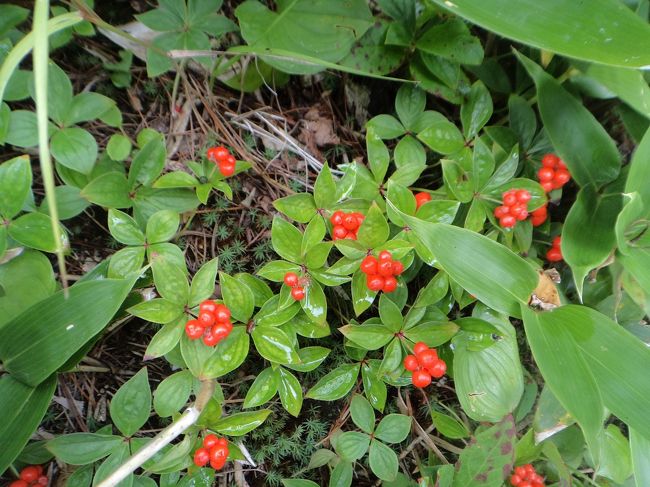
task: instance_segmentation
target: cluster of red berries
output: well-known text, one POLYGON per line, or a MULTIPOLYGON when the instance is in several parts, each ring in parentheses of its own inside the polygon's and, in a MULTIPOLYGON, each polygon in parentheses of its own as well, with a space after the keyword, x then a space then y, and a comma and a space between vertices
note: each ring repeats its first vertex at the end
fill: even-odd
POLYGON ((404 268, 403 264, 397 260, 393 260, 390 252, 385 250, 380 252, 378 258, 370 255, 364 258, 360 266, 360 270, 366 275, 366 281, 368 289, 372 291, 382 291, 386 293, 393 292, 397 287, 397 281, 395 277, 399 275, 403 272, 404 268))
POLYGON ((534 227, 537 227, 541 225, 546 221, 548 214, 548 202, 541 207, 531 212, 531 222, 534 227))
POLYGON ((330 222, 333 224, 332 233, 332 239, 334 240, 347 239, 356 240, 358 230, 365 218, 363 214, 358 212, 345 213, 345 212, 339 210, 334 212, 330 218, 330 222))
POLYGON ((535 468, 530 464, 526 464, 526 465, 515 467, 513 475, 510 478, 510 482, 513 487, 545 487, 545 485, 543 477, 536 473, 535 468))
POLYGON ((559 157, 554 154, 546 154, 542 159, 542 166, 538 172, 538 177, 541 185, 547 193, 555 189, 558 189, 565 185, 572 178, 564 162, 559 157))
POLYGON ((431 196, 429 193, 425 192, 420 192, 416 194, 415 195, 416 205, 416 209, 418 209, 423 205, 428 202, 432 200, 431 196))
POLYGON ((32 487, 47 486, 49 481, 48 477, 43 474, 43 467, 40 465, 30 465, 22 469, 19 475, 19 479, 12 482, 8 487, 32 487))
POLYGON ((287 272, 284 277, 284 283, 291 288, 291 295, 294 300, 298 301, 302 300, 305 296, 305 291, 304 287, 300 285, 300 280, 297 274, 291 272, 287 272))
POLYGON ((425 342, 417 342, 414 347, 414 355, 408 354, 404 360, 404 365, 405 369, 412 372, 412 384, 417 387, 424 388, 428 386, 432 381, 432 377, 438 379, 442 377, 446 372, 446 363, 438 357, 437 351, 428 347, 425 342))
POLYGON ((198 318, 189 320, 186 324, 185 331, 190 340, 195 340, 201 337, 204 344, 208 346, 214 346, 227 337, 233 329, 233 325, 230 321, 231 313, 227 306, 222 304, 218 304, 210 300, 206 300, 200 303, 198 318))
POLYGON ((216 470, 219 470, 223 468, 227 460, 229 454, 228 443, 225 438, 220 438, 213 434, 207 434, 204 439, 202 447, 196 450, 194 457, 194 464, 199 467, 203 467, 209 462, 211 467, 216 470))
POLYGON ((231 154, 227 148, 223 146, 216 147, 210 147, 207 151, 207 159, 217 164, 222 175, 228 177, 233 175, 235 171, 236 161, 235 157, 231 154))
POLYGON ((558 262, 564 260, 561 251, 561 236, 557 236, 553 239, 551 248, 547 251, 546 255, 546 259, 550 262, 558 262))
POLYGON ((500 225, 505 228, 510 228, 514 227, 517 221, 523 221, 528 217, 527 204, 531 199, 531 195, 529 191, 521 189, 517 190, 513 189, 503 193, 502 198, 503 204, 495 208, 494 213, 495 217, 499 219, 500 225))

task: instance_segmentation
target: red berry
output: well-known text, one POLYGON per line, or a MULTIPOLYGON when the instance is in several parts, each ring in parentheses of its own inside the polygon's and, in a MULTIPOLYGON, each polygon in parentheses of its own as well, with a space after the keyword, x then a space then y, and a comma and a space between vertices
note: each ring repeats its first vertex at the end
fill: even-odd
POLYGON ((365 274, 376 274, 378 267, 378 263, 377 259, 373 256, 366 256, 363 260, 360 266, 360 270, 365 274))
POLYGON ((532 483, 529 482, 525 480, 521 480, 523 481, 519 483, 518 487, 533 487, 532 483))
POLYGON ((211 334, 217 339, 217 343, 225 338, 230 334, 231 328, 225 323, 220 323, 213 326, 211 330, 211 334))
POLYGON ((213 332, 214 327, 210 327, 212 328, 207 328, 204 333, 202 339, 203 343, 207 346, 215 346, 219 341, 219 339, 213 332))
POLYGON ((210 313, 215 314, 217 305, 214 301, 209 300, 205 300, 199 304, 199 314, 206 313, 210 313))
POLYGON ((217 445, 223 447, 227 447, 228 445, 228 441, 225 439, 227 438, 221 437, 223 438, 218 438, 217 443, 217 445))
POLYGON ((210 464, 214 469, 218 470, 222 468, 226 463, 229 452, 227 447, 223 446, 215 446, 210 452, 210 464))
POLYGON ((508 206, 503 205, 496 207, 494 211, 494 216, 497 218, 501 218, 506 215, 510 213, 510 207, 508 206))
POLYGON ((365 217, 362 213, 356 212, 352 214, 356 217, 358 227, 360 227, 363 222, 365 218, 365 217))
POLYGON ((428 345, 424 342, 420 341, 421 342, 417 342, 414 346, 414 353, 418 356, 423 352, 429 349, 428 345))
POLYGON ((548 193, 554 189, 554 185, 552 182, 552 181, 541 182, 540 184, 544 191, 548 193))
POLYGON ((405 369, 412 372, 418 369, 419 365, 418 359, 413 355, 410 354, 405 357, 404 361, 404 365, 405 369))
POLYGON ((436 350, 430 349, 424 350, 418 354, 417 358, 419 362, 420 366, 427 369, 433 366, 438 360, 438 356, 436 350))
POLYGON ((538 177, 541 182, 547 182, 552 180, 555 174, 555 172, 552 168, 548 167, 542 167, 538 172, 538 177))
POLYGON ((345 239, 352 240, 356 240, 357 238, 357 236, 356 231, 350 231, 346 233, 345 239))
POLYGON ((516 194, 513 190, 510 190, 510 191, 503 193, 503 204, 506 206, 512 206, 516 204, 517 203, 517 199, 516 194))
POLYGON ((343 212, 339 210, 334 212, 330 218, 330 222, 334 225, 342 225, 343 223, 344 212, 343 212))
POLYGON ((517 221, 515 217, 511 215, 507 215, 498 220, 500 221, 500 225, 505 228, 510 228, 515 226, 516 222, 517 221))
POLYGON ((391 276, 393 275, 392 268, 392 262, 388 260, 385 260, 378 263, 378 272, 381 276, 386 277, 391 276))
POLYGON ((380 262, 385 261, 392 261, 392 255, 389 251, 385 250, 381 252, 380 251, 378 258, 380 262))
POLYGON ((298 285, 299 279, 297 274, 292 272, 289 272, 285 274, 284 278, 284 282, 287 286, 292 287, 294 287, 298 285))
POLYGON ((207 328, 205 327, 209 327, 213 325, 215 321, 215 316, 213 313, 209 313, 205 312, 207 313, 200 313, 198 317, 198 321, 202 327, 207 328))
POLYGON ((515 467, 514 472, 514 474, 518 476, 523 479, 527 477, 528 474, 527 469, 523 466, 518 466, 520 467, 515 467))
POLYGON ((20 479, 14 481, 9 484, 9 487, 28 487, 29 485, 29 483, 24 480, 20 479))
POLYGON ((567 167, 564 161, 560 158, 558 158, 557 161, 557 168, 563 170, 563 169, 567 169, 567 167))
POLYGON ((38 484, 45 487, 46 486, 48 485, 49 481, 47 476, 43 475, 38 478, 37 483, 38 484))
POLYGON ((446 372, 447 366, 446 368, 446 364, 443 360, 439 359, 431 366, 427 368, 432 377, 438 379, 442 377, 446 372))
POLYGON ((515 474, 513 474, 510 478, 510 482, 512 486, 517 487, 519 486, 523 479, 519 476, 515 474))
POLYGON ((224 163, 220 164, 219 169, 223 176, 228 177, 233 175, 235 171, 235 165, 234 163, 226 162, 222 162, 224 163))
POLYGON ((522 221, 526 219, 528 215, 528 212, 525 205, 521 204, 516 204, 510 208, 510 214, 516 218, 517 220, 522 221))
POLYGON ((199 324, 198 320, 192 319, 187 322, 185 326, 185 332, 190 340, 194 340, 199 338, 203 335, 204 331, 204 327, 199 324))
POLYGON ((355 215, 351 213, 347 214, 343 217, 343 227, 348 231, 357 229, 359 225, 357 219, 355 215))
POLYGON ((379 275, 375 274, 368 274, 366 280, 367 286, 369 290, 377 292, 383 289, 385 283, 385 279, 379 275))
POLYGON ((216 307, 215 316, 215 321, 219 323, 223 323, 229 321, 231 317, 231 313, 227 306, 226 306, 222 304, 218 304, 216 307))
POLYGON ((223 158, 223 162, 234 166, 236 164, 236 160, 234 156, 231 154, 229 153, 223 158))
POLYGON ((392 264, 392 274, 395 276, 399 275, 403 272, 404 268, 403 264, 399 261, 393 261, 392 264))
POLYGON ((556 236, 552 241, 552 246, 555 247, 560 248, 561 244, 561 236, 556 236))
POLYGON ((560 160, 560 158, 554 154, 546 154, 542 159, 542 164, 544 167, 555 168, 560 160))
POLYGON ((346 229, 343 225, 335 225, 332 230, 332 234, 333 240, 344 239, 348 233, 346 229))
POLYGON ((521 203, 526 203, 531 200, 532 197, 529 191, 525 190, 518 190, 516 193, 516 197, 518 202, 521 203))
POLYGON ((305 295, 305 291, 303 287, 299 286, 295 286, 297 287, 292 288, 291 293, 292 298, 297 301, 304 299, 305 295))
POLYGON ((206 435, 203 441, 203 446, 208 449, 210 449, 216 445, 219 439, 216 435, 212 434, 207 434, 209 435, 206 435))
POLYGON ((27 466, 21 470, 20 475, 20 479, 21 479, 29 483, 36 481, 39 477, 42 472, 43 471, 39 471, 39 468, 35 466, 27 466))
POLYGON ((532 481, 531 483, 531 487, 545 487, 545 485, 543 481, 532 481))
POLYGON ((534 216, 531 218, 531 222, 534 228, 542 225, 546 220, 546 216, 541 217, 539 216, 534 216))
POLYGON ((570 173, 565 169, 560 169, 556 171, 552 181, 556 186, 556 187, 560 187, 567 183, 569 180, 570 182, 571 177, 570 173))
POLYGON ((228 157, 230 153, 226 147, 222 146, 220 146, 213 148, 214 150, 214 155, 216 160, 218 161, 223 160, 228 157))
POLYGON ((196 466, 203 467, 209 462, 210 458, 210 453, 207 448, 203 447, 195 451, 194 457, 194 463, 196 466))
POLYGON ((206 156, 210 161, 215 162, 217 161, 216 154, 217 147, 211 147, 209 148, 208 148, 206 152, 206 156))
POLYGON ((431 384, 431 376, 426 370, 420 369, 413 372, 412 377, 412 384, 419 388, 424 388, 431 384))
POLYGON ((385 278, 384 284, 382 288, 383 292, 388 293, 394 292, 397 287, 398 283, 394 276, 389 276, 385 278))
POLYGON ((416 209, 418 209, 423 205, 428 202, 432 199, 430 194, 426 192, 420 192, 415 195, 416 205, 416 209))
POLYGON ((556 248, 551 248, 553 249, 548 250, 546 254, 546 257, 549 262, 557 262, 562 261, 563 258, 560 250, 556 248))

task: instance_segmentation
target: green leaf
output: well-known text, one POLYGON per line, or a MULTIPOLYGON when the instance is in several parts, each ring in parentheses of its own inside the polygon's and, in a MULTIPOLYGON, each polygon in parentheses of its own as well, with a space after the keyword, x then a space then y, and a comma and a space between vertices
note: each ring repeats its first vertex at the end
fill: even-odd
POLYGON ((326 233, 326 227, 322 217, 319 215, 314 216, 306 227, 302 238, 301 249, 301 255, 304 255, 315 246, 322 241, 326 233))
POLYGON ((452 154, 461 150, 464 146, 464 139, 462 134, 456 126, 444 117, 441 117, 429 125, 417 135, 418 139, 425 143, 431 149, 441 154, 452 154))
POLYGON ((135 220, 127 214, 119 210, 113 209, 109 209, 108 214, 108 226, 112 237, 119 242, 128 245, 144 245, 145 241, 145 236, 138 226, 135 220))
POLYGON ((616 145, 605 130, 579 100, 569 93, 552 77, 545 72, 536 64, 517 52, 517 56, 535 82, 537 89, 539 111, 546 130, 556 151, 566 164, 573 178, 581 187, 590 184, 596 187, 613 180, 618 176, 620 169, 620 158, 616 145))
POLYGON ((414 304, 415 308, 427 307, 436 303, 446 296, 449 288, 449 281, 446 273, 442 272, 438 272, 429 282, 425 287, 421 289, 414 304))
POLYGON ((20 212, 29 194, 32 182, 32 175, 30 163, 28 156, 19 156, 5 162, 0 165, 0 215, 7 219, 11 219, 20 212))
POLYGON ((647 162, 650 157, 650 127, 646 132, 636 149, 633 155, 630 163, 630 167, 625 186, 625 193, 629 193, 638 192, 646 208, 650 203, 650 188, 644 182, 650 178, 650 168, 647 162))
POLYGON ((344 364, 334 369, 319 380, 307 393, 305 397, 311 399, 326 401, 333 401, 342 398, 351 390, 355 383, 359 372, 359 364, 344 364))
POLYGON ((192 389, 193 381, 193 377, 189 371, 185 370, 173 374, 165 378, 158 386, 154 394, 153 406, 156 413, 162 417, 169 417, 176 413, 187 403, 192 389))
POLYGON ((220 419, 210 425, 210 429, 227 436, 242 436, 258 427, 264 422, 271 412, 269 409, 263 409, 258 411, 237 413, 220 419))
POLYGON ((86 465, 97 461, 107 456, 123 442, 123 438, 119 436, 90 433, 74 433, 59 436, 47 442, 47 449, 60 460, 71 465, 86 465))
POLYGON ((366 122, 366 129, 372 129, 374 133, 383 139, 393 139, 399 137, 405 133, 405 130, 399 120, 392 116, 387 114, 381 114, 372 118, 366 122))
POLYGON ((193 307, 197 305, 202 301, 211 297, 214 292, 218 266, 218 258, 215 258, 202 265, 200 269, 196 273, 193 278, 190 287, 189 306, 193 307))
POLYGON ((244 326, 236 326, 227 338, 220 342, 203 365, 200 373, 196 375, 202 378, 213 378, 220 377, 238 368, 244 361, 248 355, 250 343, 249 337, 244 326))
MULTIPOLYGON (((373 20, 367 4, 364 0, 347 1, 343 0, 335 0, 324 3, 314 3, 308 0, 298 0, 288 3, 279 3, 277 12, 272 11, 258 1, 250 0, 238 6, 235 13, 239 21, 242 36, 249 46, 261 49, 279 49, 317 58, 329 62, 337 62, 347 54, 355 41, 359 39, 371 25, 373 20), (296 43, 294 39, 301 39, 301 43, 296 43), (287 36, 287 32, 291 32, 291 36, 287 36)), ((266 57, 265 61, 283 71, 294 74, 314 73, 323 68, 266 57)))
POLYGON ((85 174, 90 174, 97 159, 98 151, 97 143, 92 135, 87 131, 77 127, 72 127, 59 130, 51 137, 51 152, 56 161, 64 166, 85 174))
POLYGON ((331 173, 329 166, 325 164, 318 176, 315 183, 313 192, 315 204, 318 209, 327 209, 334 205, 337 201, 337 188, 331 173))
POLYGON ((352 483, 353 472, 353 468, 352 463, 344 461, 340 461, 332 471, 330 476, 329 487, 350 487, 352 483))
POLYGON ((339 328, 339 331, 350 340, 354 342, 359 346, 367 350, 376 350, 382 347, 394 338, 394 334, 390 329, 383 325, 376 324, 354 325, 349 324, 339 328))
POLYGON ((314 323, 318 325, 325 323, 327 316, 327 301, 322 288, 318 282, 312 280, 309 285, 305 289, 305 298, 300 302, 303 310, 314 323))
POLYGON ((291 262, 281 261, 272 261, 268 262, 257 271, 257 274, 262 277, 271 281, 278 282, 282 282, 286 273, 291 272, 298 274, 301 270, 300 266, 291 262))
MULTIPOLYGON (((124 442, 115 449, 107 459, 103 461, 101 465, 95 470, 95 475, 93 479, 93 487, 106 478, 128 459, 130 455, 130 446, 128 442, 124 442)), ((132 487, 133 483, 133 474, 131 474, 124 480, 116 485, 118 487, 132 487)))
POLYGON ((121 280, 105 279, 79 283, 69 288, 67 299, 62 290, 40 301, 12 320, 0 327, 0 357, 6 371, 12 373, 13 377, 27 384, 35 386, 43 381, 64 364, 85 344, 107 325, 119 308, 134 284, 134 280, 121 280))
POLYGON ((187 302, 189 294, 189 286, 184 269, 178 266, 177 264, 162 256, 153 260, 152 265, 153 276, 157 291, 162 297, 174 303, 183 304, 187 302))
POLYGON ((109 172, 101 175, 91 181, 81 190, 81 196, 85 198, 92 203, 105 207, 114 208, 126 208, 131 207, 133 203, 130 196, 126 177, 121 172, 109 172))
POLYGON ((534 269, 524 260, 505 247, 484 236, 465 229, 443 224, 433 224, 406 215, 402 215, 414 234, 433 254, 445 272, 469 293, 495 310, 515 316, 519 315, 518 303, 527 303, 531 293, 537 285, 538 277, 534 269))
POLYGON ((65 125, 72 125, 93 120, 104 117, 110 114, 111 110, 117 109, 115 101, 108 97, 94 92, 81 92, 73 98, 65 117, 65 125))
POLYGON ((127 247, 120 250, 110 257, 108 272, 107 274, 109 278, 124 278, 136 272, 140 271, 145 257, 145 248, 141 246, 135 247, 127 247))
MULTIPOLYGON (((354 394, 350 406, 350 413, 353 421, 364 433, 372 434, 375 428, 375 414, 373 408, 366 398, 359 394, 354 394)), ((353 460, 351 457, 347 459, 353 460)))
POLYGON ((114 395, 110 403, 110 415, 113 422, 124 436, 131 436, 145 424, 149 417, 151 409, 152 398, 148 378, 147 368, 144 367, 123 385, 122 385, 114 395))
MULTIPOLYGON (((9 236, 21 244, 35 249, 47 252, 55 252, 57 248, 57 244, 52 231, 51 221, 50 216, 40 213, 28 213, 19 217, 11 222, 8 228, 8 232, 9 236)), ((67 236, 64 229, 59 224, 62 240, 62 244, 64 248, 68 246, 67 236)))
POLYGON ((386 385, 379 375, 380 371, 380 366, 374 361, 367 361, 361 365, 361 373, 364 393, 373 407, 379 411, 383 411, 387 397, 387 389, 386 385))
POLYGON ((453 487, 475 486, 498 487, 503 485, 504 477, 510 473, 514 467, 515 455, 516 430, 512 416, 508 415, 500 422, 476 435, 476 441, 462 451, 458 463, 459 467, 453 481, 453 487))
POLYGON ((287 367, 302 372, 308 372, 314 370, 326 359, 331 350, 323 347, 315 346, 313 347, 306 347, 298 350, 298 354, 300 358, 300 363, 292 364, 288 364, 287 367))
POLYGON ((426 165, 426 153, 424 148, 420 142, 414 137, 410 135, 401 138, 394 149, 394 158, 395 166, 399 169, 391 176, 390 180, 397 182, 407 186, 414 183, 415 181, 402 182, 395 179, 402 179, 402 177, 398 175, 401 169, 409 167, 420 167, 424 168, 426 165))
POLYGON ((650 481, 650 439, 640 434, 634 429, 629 429, 630 445, 635 482, 637 487, 642 487, 650 481))
POLYGON ((359 271, 356 271, 353 276, 352 285, 351 284, 353 305, 356 316, 358 316, 372 305, 377 293, 368 289, 366 282, 366 275, 359 271))
POLYGON ((615 222, 622 206, 622 199, 620 194, 598 194, 590 185, 581 189, 576 200, 569 211, 563 229, 561 246, 563 258, 571 267, 578 294, 582 295, 584 279, 592 269, 604 263, 608 258, 616 244, 615 222), (589 228, 590 232, 585 232, 584 228, 589 228))
POLYGON ((169 323, 177 319, 183 312, 183 307, 177 303, 174 303, 163 298, 154 298, 137 304, 129 308, 128 312, 133 315, 150 322, 164 324, 169 323))
POLYGON ((414 85, 408 84, 403 84, 398 91, 395 100, 395 109, 400 120, 406 129, 410 131, 416 131, 415 127, 417 119, 424 110, 426 106, 426 95, 424 91, 414 85))
POLYGON ((241 322, 245 323, 249 320, 253 313, 254 307, 254 297, 252 292, 246 284, 222 272, 219 275, 219 280, 221 287, 223 298, 226 305, 231 311, 233 318, 241 322))
POLYGON ((272 362, 282 364, 290 364, 299 362, 300 359, 288 335, 278 327, 256 327, 251 334, 257 350, 261 356, 272 362))
POLYGON ((300 262, 301 258, 301 244, 303 236, 299 230, 287 221, 279 217, 274 217, 271 232, 272 244, 274 249, 282 258, 292 262, 300 262))
POLYGON ((343 460, 352 461, 352 462, 358 460, 364 456, 368 450, 370 442, 370 436, 364 433, 353 431, 348 431, 338 435, 336 443, 336 450, 337 452, 343 460))
POLYGON ((279 366, 278 371, 279 375, 278 388, 279 396, 282 404, 285 410, 295 417, 299 416, 303 401, 303 396, 302 387, 299 381, 292 373, 279 366))
POLYGON ((159 243, 169 241, 176 234, 180 222, 180 218, 177 212, 170 210, 164 210, 154 213, 147 222, 146 229, 146 234, 147 242, 151 244, 159 243))
POLYGON ((454 439, 460 439, 468 437, 470 433, 464 423, 448 415, 432 410, 431 411, 431 417, 437 431, 444 436, 454 439))
POLYGON ((388 414, 379 423, 375 432, 375 437, 378 439, 388 443, 400 443, 405 440, 409 433, 411 428, 411 417, 400 414, 388 414))
POLYGON ((638 16, 624 4, 611 0, 598 0, 593 4, 589 16, 585 16, 585 12, 582 5, 577 3, 568 4, 562 0, 551 0, 541 3, 530 0, 518 0, 514 2, 506 0, 490 0, 478 3, 471 0, 454 1, 451 5, 443 0, 433 0, 439 5, 466 19, 500 35, 538 48, 555 52, 566 56, 609 65, 640 68, 650 65, 650 29, 645 21, 638 16), (547 25, 554 25, 555 29, 549 30, 547 25), (557 12, 562 12, 560 19, 557 12))
POLYGON ((264 404, 274 397, 278 390, 278 374, 274 371, 272 367, 268 367, 258 374, 255 380, 249 389, 244 400, 243 407, 246 408, 257 407, 264 404))
POLYGON ((416 45, 418 49, 427 53, 437 55, 457 63, 475 65, 481 64, 483 57, 483 50, 479 39, 471 35, 467 26, 461 19, 456 18, 453 18, 441 24, 435 25, 424 32, 424 33, 418 40, 416 45))
POLYGON ((145 352, 143 360, 157 358, 169 352, 176 347, 184 331, 185 318, 184 316, 178 321, 167 324, 158 330, 149 343, 145 352))
POLYGON ((509 120, 509 127, 517 134, 519 146, 524 150, 528 148, 532 142, 537 130, 537 119, 534 111, 524 98, 515 94, 511 94, 508 100, 509 120))
POLYGON ((600 463, 595 471, 597 475, 611 479, 618 484, 622 484, 633 472, 629 441, 615 424, 608 425, 602 438, 601 454, 600 463))
MULTIPOLYGON (((56 201, 59 218, 62 220, 70 219, 78 215, 90 205, 84 198, 82 198, 80 189, 76 187, 67 185, 55 186, 54 192, 56 196, 56 201)), ((41 204, 38 211, 45 214, 49 214, 49 207, 47 199, 44 199, 41 204)))
POLYGON ((299 193, 276 199, 273 203, 273 205, 276 209, 290 218, 300 223, 308 223, 316 214, 317 209, 314 200, 314 195, 307 193, 299 193))
POLYGON ((390 155, 387 147, 381 139, 379 135, 375 133, 373 127, 369 127, 366 134, 366 147, 369 167, 373 175, 375 180, 379 183, 383 181, 389 166, 390 159, 390 155))
POLYGON ((461 120, 465 137, 468 139, 475 137, 483 126, 489 121, 493 111, 493 106, 491 97, 485 85, 479 80, 472 85, 467 101, 461 105, 461 120))
POLYGON ((119 161, 123 161, 130 155, 132 146, 130 139, 124 135, 120 134, 113 134, 110 138, 106 147, 106 151, 109 156, 112 160, 119 161))
POLYGON ((94 468, 93 464, 88 464, 90 465, 83 466, 76 469, 75 470, 66 481, 66 487, 90 487, 93 478, 94 468))
POLYGON ((0 435, 3 439, 3 446, 0 450, 0 471, 4 472, 19 454, 43 418, 52 399, 57 382, 55 376, 42 381, 35 387, 30 387, 20 382, 11 374, 4 374, 0 379, 0 417, 4 418, 0 426, 0 435))
POLYGON ((595 80, 607 90, 612 92, 628 105, 642 114, 647 118, 650 118, 650 91, 648 88, 648 83, 644 78, 642 72, 630 69, 592 64, 583 70, 588 77, 595 80))
POLYGON ((383 244, 388 239, 390 230, 387 222, 381 210, 375 202, 368 211, 361 225, 358 230, 357 236, 357 240, 360 244, 369 249, 373 249, 383 244))
POLYGON ((4 141, 4 143, 23 148, 35 147, 38 143, 38 133, 36 116, 34 112, 25 110, 13 110, 9 116, 9 124, 4 141))
POLYGON ((129 189, 133 189, 137 183, 147 186, 151 185, 158 177, 162 171, 164 167, 167 154, 166 150, 165 143, 162 137, 154 137, 146 143, 133 159, 130 168, 128 178, 129 189))
POLYGON ((392 481, 396 477, 398 470, 398 460, 397 456, 393 450, 380 441, 376 440, 373 440, 370 445, 369 454, 369 464, 372 471, 376 476, 385 481, 392 481))
POLYGON ((207 203, 207 198, 212 188, 211 184, 208 183, 204 184, 200 184, 198 180, 194 176, 182 171, 172 171, 174 172, 165 173, 152 184, 153 188, 196 188, 197 193, 201 187, 206 189, 207 193, 205 198, 199 198, 203 204, 207 203))
POLYGON ((309 480, 299 479, 282 479, 282 483, 284 487, 319 487, 315 482, 309 480))
POLYGON ((379 315, 382 322, 391 330, 397 332, 403 328, 404 322, 400 308, 385 294, 382 294, 379 301, 379 315))

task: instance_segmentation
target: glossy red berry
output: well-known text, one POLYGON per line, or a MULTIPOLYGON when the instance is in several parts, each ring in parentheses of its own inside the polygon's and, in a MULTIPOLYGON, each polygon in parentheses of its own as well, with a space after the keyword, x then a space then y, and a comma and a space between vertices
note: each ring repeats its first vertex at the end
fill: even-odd
POLYGON ((392 254, 388 251, 385 250, 380 252, 378 258, 380 262, 385 261, 391 261, 392 259, 392 254))
POLYGON ((554 188, 553 182, 551 181, 549 181, 545 182, 539 183, 546 193, 547 193, 551 192, 554 188))
POLYGON ((37 466, 28 466, 22 469, 20 473, 20 479, 24 480, 29 483, 37 481, 42 472, 37 466))
POLYGON ((345 237, 345 239, 352 240, 356 240, 357 238, 356 231, 348 231, 345 237))
POLYGON ((528 472, 525 466, 519 466, 514 468, 514 475, 515 475, 519 476, 522 480, 528 476, 528 472))
POLYGON ((500 221, 500 225, 505 228, 510 228, 515 226, 516 222, 517 221, 515 217, 511 215, 507 215, 498 220, 500 221))
POLYGON ((214 153, 215 159, 215 160, 219 161, 223 160, 228 157, 230 153, 226 147, 222 146, 220 146, 213 148, 214 150, 213 155, 214 153))
POLYGON ((404 365, 405 369, 412 372, 418 369, 419 367, 419 363, 417 358, 413 355, 408 354, 405 358, 404 361, 404 365))
POLYGON ((432 377, 438 379, 442 377, 446 372, 447 366, 446 368, 446 364, 443 360, 439 359, 434 362, 432 366, 427 368, 428 372, 430 373, 432 377))
POLYGON ((223 162, 233 166, 236 164, 236 160, 235 158, 232 154, 228 153, 223 159, 223 162))
POLYGON ((343 223, 344 212, 343 212, 339 210, 334 212, 330 218, 330 222, 334 225, 342 225, 343 223))
POLYGON ((228 445, 228 441, 223 437, 217 439, 217 445, 223 447, 227 447, 228 445))
POLYGON ((211 330, 211 334, 217 341, 217 343, 225 338, 230 334, 231 328, 225 323, 220 323, 213 326, 211 330))
POLYGON ((413 349, 416 356, 429 349, 428 345, 424 342, 420 341, 415 344, 413 349))
POLYGON ((538 172, 538 177, 541 182, 547 182, 552 180, 555 174, 555 171, 550 167, 542 167, 538 172))
POLYGON ((214 469, 218 470, 222 468, 225 464, 229 453, 228 448, 224 446, 218 445, 213 448, 210 452, 210 464, 214 469))
POLYGON ((506 215, 510 213, 510 207, 508 206, 503 205, 496 207, 494 211, 494 216, 497 218, 501 218, 506 215))
POLYGON ((357 228, 361 226, 365 218, 365 216, 361 213, 357 212, 353 213, 357 221, 357 228))
POLYGON ((343 218, 343 227, 348 231, 357 229, 359 225, 357 219, 355 215, 350 213, 351 214, 346 214, 343 218))
POLYGON ((9 484, 9 487, 29 487, 29 483, 27 481, 20 479, 14 481, 9 484))
POLYGON ((366 256, 362 261, 360 267, 361 272, 365 274, 377 274, 378 270, 378 263, 377 259, 373 256, 366 256))
POLYGON ((377 292, 383 289, 385 283, 385 279, 381 276, 377 274, 368 274, 366 280, 367 286, 369 290, 377 292))
POLYGON ((557 262, 562 261, 563 258, 560 250, 555 248, 551 248, 553 249, 548 250, 546 254, 546 259, 550 262, 557 262))
POLYGON ((203 467, 209 462, 210 458, 210 453, 207 447, 204 447, 197 449, 194 455, 194 463, 196 466, 203 467))
POLYGON ((416 209, 418 209, 423 205, 428 202, 432 199, 430 194, 426 192, 420 192, 415 195, 416 205, 416 209))
POLYGON ((392 264, 392 272, 394 276, 398 276, 399 275, 403 272, 404 268, 402 262, 398 261, 393 261, 392 264))
POLYGON ((419 388, 424 388, 431 384, 431 376, 426 370, 420 369, 413 372, 412 377, 412 384, 419 388))
POLYGON ((343 239, 345 238, 348 232, 344 226, 342 225, 335 225, 332 230, 332 236, 334 240, 343 239))
POLYGON ((198 320, 192 319, 187 322, 185 326, 185 332, 190 340, 195 340, 199 338, 203 335, 205 328, 201 326, 198 320))
POLYGON ((219 342, 219 338, 213 333, 214 326, 210 328, 206 328, 202 338, 203 343, 207 346, 215 346, 219 342))
POLYGON ((210 313, 215 314, 217 305, 214 301, 210 300, 205 300, 199 304, 199 314, 206 313, 210 313))
POLYGON ((417 356, 418 361, 420 365, 424 368, 429 368, 433 366, 438 360, 438 356, 436 351, 432 349, 428 348, 428 349, 421 351, 417 356))
POLYGON ((284 278, 284 282, 287 286, 292 287, 298 286, 299 278, 297 274, 292 272, 289 272, 285 274, 284 278))
POLYGON ((378 262, 378 274, 384 277, 392 276, 393 275, 392 268, 392 261, 386 260, 378 262))
POLYGON ((554 154, 547 154, 543 156, 542 160, 542 164, 544 167, 555 168, 560 160, 560 158, 554 154))
POLYGON ((516 204, 517 203, 517 199, 516 194, 515 192, 511 190, 503 194, 503 204, 506 206, 512 206, 516 204))
POLYGON ((516 197, 518 202, 521 203, 526 203, 531 200, 532 197, 529 191, 525 190, 517 190, 516 193, 516 197))
POLYGON ((233 163, 227 162, 223 162, 219 167, 219 169, 223 176, 228 177, 233 175, 235 171, 235 164, 233 163))
POLYGON ((383 287, 382 288, 383 292, 388 293, 390 293, 396 290, 398 283, 394 276, 389 276, 385 278, 383 287))
POLYGON ((513 474, 510 478, 510 482, 513 487, 518 487, 520 483, 521 483, 523 479, 519 475, 515 474, 513 474))
POLYGON ((558 158, 557 163, 557 168, 562 170, 567 169, 567 167, 564 161, 560 158, 558 158))
POLYGON ((558 247, 558 249, 561 245, 561 236, 556 236, 552 241, 552 246, 554 247, 558 247))
POLYGON ((213 434, 210 434, 206 435, 203 441, 203 446, 209 450, 210 449, 216 445, 219 438, 215 435, 213 434))
POLYGON ((205 328, 213 325, 215 321, 215 316, 213 313, 205 312, 204 313, 200 313, 198 317, 198 321, 201 326, 205 328))
POLYGON ((571 176, 569 172, 565 169, 560 169, 555 172, 555 174, 553 178, 553 183, 558 187, 560 187, 567 183, 571 178, 571 176))
POLYGON ((297 301, 304 299, 305 295, 305 291, 303 287, 299 286, 295 286, 297 287, 292 288, 291 293, 292 298, 297 301))
POLYGON ((36 483, 41 486, 45 487, 49 484, 49 480, 47 476, 43 475, 41 475, 37 480, 37 482, 36 483))
POLYGON ((219 323, 227 322, 229 321, 231 317, 231 313, 227 306, 226 306, 222 304, 218 304, 216 307, 215 316, 215 321, 219 323))

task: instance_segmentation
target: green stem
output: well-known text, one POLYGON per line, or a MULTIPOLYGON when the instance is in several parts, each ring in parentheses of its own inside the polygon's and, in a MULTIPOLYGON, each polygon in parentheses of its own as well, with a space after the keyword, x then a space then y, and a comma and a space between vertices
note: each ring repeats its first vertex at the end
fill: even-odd
POLYGON ((33 28, 32 32, 34 36, 33 62, 35 85, 35 93, 36 111, 38 127, 39 157, 49 211, 53 235, 56 243, 56 251, 59 267, 59 271, 63 288, 66 295, 68 286, 63 243, 56 202, 54 172, 49 147, 47 90, 48 84, 48 64, 49 58, 48 45, 49 41, 48 30, 49 0, 36 0, 34 9, 33 28))

